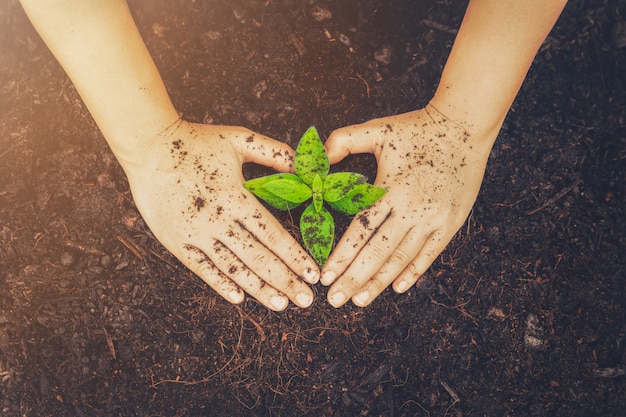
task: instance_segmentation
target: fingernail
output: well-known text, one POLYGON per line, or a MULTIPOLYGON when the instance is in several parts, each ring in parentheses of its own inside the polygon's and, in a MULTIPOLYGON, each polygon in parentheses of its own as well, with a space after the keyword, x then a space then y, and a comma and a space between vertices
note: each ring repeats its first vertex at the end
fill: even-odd
POLYGON ((228 292, 228 297, 231 302, 235 304, 239 304, 242 300, 243 302, 244 294, 240 291, 233 290, 228 292))
POLYGON ((319 272, 311 268, 308 268, 304 271, 303 276, 306 281, 311 284, 316 284, 319 280, 319 272))
POLYGON ((312 295, 308 293, 303 292, 296 295, 296 301, 300 307, 306 307, 310 306, 313 300, 313 299, 312 295))
POLYGON ((270 299, 270 304, 271 302, 272 306, 278 310, 282 310, 287 307, 288 301, 285 297, 278 295, 273 295, 270 299))
POLYGON ((330 285, 334 282, 336 278, 336 274, 332 271, 328 271, 324 272, 321 278, 321 283, 326 286, 330 285))
POLYGON ((406 291, 408 287, 408 283, 406 281, 402 280, 395 285, 395 288, 396 292, 401 293, 405 292, 406 291))
POLYGON ((342 305, 346 300, 346 296, 342 292, 338 292, 333 294, 329 297, 329 303, 335 307, 338 307, 342 305))
POLYGON ((370 296, 370 292, 366 290, 364 290, 353 297, 353 302, 358 306, 362 306, 366 305, 369 300, 370 296))

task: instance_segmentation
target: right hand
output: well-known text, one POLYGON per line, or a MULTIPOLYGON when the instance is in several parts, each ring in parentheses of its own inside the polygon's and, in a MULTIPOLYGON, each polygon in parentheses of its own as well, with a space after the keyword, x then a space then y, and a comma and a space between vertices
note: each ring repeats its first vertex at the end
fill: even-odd
POLYGON ((158 135, 139 163, 122 163, 128 177, 135 202, 144 219, 160 242, 190 269, 199 276, 224 298, 232 303, 241 303, 246 292, 270 309, 277 311, 285 309, 290 300, 301 307, 308 307, 315 296, 303 279, 312 285, 319 280, 319 270, 315 262, 257 199, 243 187, 244 179, 240 168, 244 162, 253 162, 272 167, 279 171, 288 171, 292 168, 293 150, 287 145, 243 128, 194 124, 181 121, 158 135))

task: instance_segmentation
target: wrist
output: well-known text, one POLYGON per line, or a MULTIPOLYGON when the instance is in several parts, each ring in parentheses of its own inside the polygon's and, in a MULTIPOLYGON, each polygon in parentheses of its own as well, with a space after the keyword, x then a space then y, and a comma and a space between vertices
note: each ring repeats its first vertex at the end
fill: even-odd
POLYGON ((451 96, 451 94, 439 93, 440 88, 437 93, 431 100, 427 106, 465 130, 468 140, 476 149, 483 149, 489 153, 495 141, 505 119, 508 109, 504 111, 487 111, 477 103, 473 103, 468 100, 451 96))
POLYGON ((125 171, 134 167, 143 166, 150 161, 153 150, 157 144, 162 141, 164 137, 172 134, 185 121, 176 113, 167 115, 161 120, 154 120, 152 125, 144 124, 146 125, 139 124, 130 128, 124 129, 120 129, 116 132, 107 132, 102 128, 103 133, 110 148, 125 171))
POLYGON ((505 118, 510 106, 501 103, 497 94, 489 94, 491 86, 487 85, 473 87, 470 89, 463 87, 445 84, 443 80, 429 103, 443 114, 462 126, 471 133, 476 135, 483 136, 499 130, 505 118), (493 101, 489 100, 489 96, 498 98, 493 101))

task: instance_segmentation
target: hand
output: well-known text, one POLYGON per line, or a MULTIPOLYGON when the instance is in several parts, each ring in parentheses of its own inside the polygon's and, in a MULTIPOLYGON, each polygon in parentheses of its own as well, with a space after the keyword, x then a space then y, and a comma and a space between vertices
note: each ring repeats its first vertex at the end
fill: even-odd
POLYGON ((392 282, 395 292, 402 293, 409 289, 429 267, 465 221, 478 194, 490 150, 482 144, 494 142, 478 140, 459 125, 444 116, 430 105, 424 109, 399 115, 377 119, 358 125, 346 127, 333 132, 325 144, 331 163, 336 163, 351 153, 371 152, 377 157, 378 169, 375 184, 388 190, 377 203, 356 216, 333 252, 323 270, 321 282, 325 285, 333 284, 328 293, 328 301, 337 308, 350 299, 358 306, 367 306, 392 282))
POLYGON ((295 240, 243 185, 244 179, 240 168, 244 162, 253 162, 272 167, 280 171, 291 170, 293 152, 289 146, 240 127, 230 127, 193 124, 180 121, 157 136, 139 163, 128 163, 124 166, 137 207, 159 241, 190 269, 198 275, 229 302, 240 303, 244 298, 244 291, 272 310, 280 311, 286 308, 290 299, 300 307, 307 307, 313 302, 313 293, 300 277, 304 277, 311 285, 318 281, 319 273, 317 266, 295 240))

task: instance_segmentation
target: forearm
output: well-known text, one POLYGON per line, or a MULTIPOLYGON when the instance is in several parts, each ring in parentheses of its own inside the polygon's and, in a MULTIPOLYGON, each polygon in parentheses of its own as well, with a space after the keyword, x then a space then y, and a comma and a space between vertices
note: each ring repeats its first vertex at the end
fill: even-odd
POLYGON ((567 0, 471 0, 441 78, 440 83, 431 104, 447 116, 463 124, 468 130, 493 142, 539 48, 555 23, 567 0))
POLYGON ((122 162, 133 162, 154 135, 178 119, 178 115, 172 104, 156 67, 138 31, 125 1, 118 0, 20 0, 32 23, 71 79, 113 150, 122 162))

